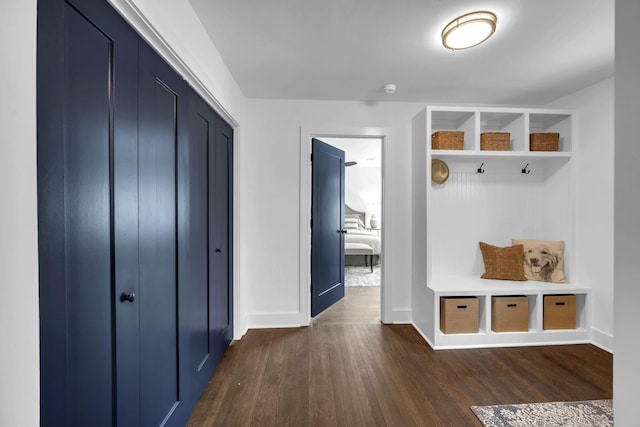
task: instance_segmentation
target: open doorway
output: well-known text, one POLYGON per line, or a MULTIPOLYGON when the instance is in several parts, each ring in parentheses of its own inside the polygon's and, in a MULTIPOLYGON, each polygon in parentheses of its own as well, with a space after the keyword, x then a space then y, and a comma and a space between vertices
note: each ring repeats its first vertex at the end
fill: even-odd
POLYGON ((382 213, 382 137, 321 137, 322 141, 345 152, 345 171, 344 236, 344 275, 345 295, 343 299, 314 319, 314 323, 329 322, 368 323, 381 321, 381 305, 382 273, 383 266, 382 249, 383 222, 382 213))

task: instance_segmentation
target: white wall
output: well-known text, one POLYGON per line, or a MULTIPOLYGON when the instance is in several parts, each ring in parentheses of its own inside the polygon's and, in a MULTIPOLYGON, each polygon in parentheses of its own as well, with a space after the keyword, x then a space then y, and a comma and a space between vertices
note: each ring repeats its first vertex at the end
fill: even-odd
MULTIPOLYGON (((382 184, 381 167, 359 167, 350 167, 345 169, 345 203, 354 210, 367 212, 367 221, 369 220, 368 209, 373 205, 381 205, 381 192, 382 184)), ((379 219, 380 213, 376 212, 379 219)), ((365 226, 369 226, 368 222, 365 226)))
POLYGON ((637 247, 640 240, 640 227, 638 223, 640 216, 639 190, 640 182, 640 139, 638 130, 640 106, 640 49, 637 44, 640 39, 640 26, 636 25, 640 17, 640 3, 636 0, 616 0, 615 101, 615 183, 614 206, 615 211, 614 248, 614 278, 615 294, 614 301, 615 313, 614 317, 615 339, 614 378, 615 420, 616 426, 624 427, 638 425, 637 403, 638 387, 640 383, 640 370, 638 366, 640 344, 638 329, 640 312, 638 305, 640 298, 640 264, 637 253, 637 247))
POLYGON ((382 173, 381 162, 382 140, 378 138, 340 138, 322 137, 321 140, 345 152, 347 162, 356 161, 356 165, 345 168, 345 204, 355 211, 366 212, 367 227, 369 224, 370 214, 376 214, 379 221, 381 217, 382 189, 382 173))
POLYGON ((551 106, 576 109, 578 113, 578 136, 576 150, 576 253, 577 264, 573 270, 574 282, 592 286, 591 318, 594 342, 598 345, 613 351, 614 293, 613 283, 614 267, 614 190, 614 176, 612 172, 614 165, 614 79, 610 78, 554 102, 551 106))
POLYGON ((430 187, 429 231, 432 248, 430 259, 431 267, 430 283, 442 287, 452 285, 451 277, 480 277, 485 269, 478 242, 483 242, 502 247, 510 246, 512 239, 565 240, 568 249, 565 253, 565 272, 572 282, 578 283, 567 260, 572 258, 568 252, 574 250, 572 227, 571 176, 569 167, 560 167, 552 171, 550 162, 538 162, 528 159, 530 174, 521 174, 524 163, 514 163, 513 158, 503 159, 486 159, 483 174, 477 174, 478 161, 447 159, 450 175, 445 185, 430 187))
POLYGON ((411 226, 412 232, 411 247, 412 315, 412 322, 415 327, 432 346, 435 341, 433 334, 435 322, 434 315, 434 294, 427 289, 428 276, 427 253, 427 218, 427 196, 427 186, 432 184, 427 171, 427 144, 430 143, 430 138, 427 134, 427 113, 425 108, 411 120, 411 192, 412 196, 411 217, 411 226))
POLYGON ((385 238, 387 251, 384 264, 389 279, 386 284, 393 293, 392 310, 400 317, 409 313, 411 304, 410 280, 410 118, 422 108, 422 104, 404 103, 381 103, 370 105, 359 102, 262 100, 252 99, 248 102, 250 114, 243 134, 247 153, 243 167, 242 204, 249 216, 243 226, 247 236, 253 237, 244 242, 245 257, 250 263, 243 280, 248 295, 247 312, 250 317, 248 327, 261 327, 278 324, 282 326, 298 324, 301 312, 300 285, 298 260, 301 249, 299 225, 301 182, 306 182, 300 171, 301 128, 328 131, 337 127, 381 127, 393 129, 393 138, 385 142, 385 187, 389 190, 385 194, 385 238))
POLYGON ((3 78, 3 98, 0 104, 0 127, 2 134, 0 141, 0 287, 2 294, 0 306, 0 426, 39 426, 39 348, 38 297, 36 167, 36 99, 35 82, 36 60, 36 0, 12 0, 5 3, 0 18, 0 68, 3 78))

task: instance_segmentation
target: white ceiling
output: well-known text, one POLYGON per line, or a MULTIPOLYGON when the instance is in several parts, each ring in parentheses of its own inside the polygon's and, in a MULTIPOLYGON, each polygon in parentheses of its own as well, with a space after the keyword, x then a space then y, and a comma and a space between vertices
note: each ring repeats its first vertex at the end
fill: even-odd
POLYGON ((189 0, 244 94, 252 98, 351 100, 366 101, 414 101, 438 103, 510 104, 529 105, 544 104, 613 75, 614 51, 614 0, 402 0, 189 0), (497 31, 485 44, 469 50, 452 52, 442 47, 439 36, 443 27, 456 16, 475 10, 491 10, 498 16, 497 31), (394 82, 398 88, 394 95, 385 94, 383 86, 394 82))

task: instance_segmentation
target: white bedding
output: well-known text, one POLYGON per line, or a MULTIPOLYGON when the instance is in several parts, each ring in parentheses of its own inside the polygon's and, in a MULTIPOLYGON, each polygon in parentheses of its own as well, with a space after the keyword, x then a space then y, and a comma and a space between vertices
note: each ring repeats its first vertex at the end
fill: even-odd
POLYGON ((345 238, 345 243, 363 243, 369 245, 373 250, 374 255, 381 255, 381 245, 380 238, 377 234, 369 232, 362 230, 354 230, 348 229, 345 238))

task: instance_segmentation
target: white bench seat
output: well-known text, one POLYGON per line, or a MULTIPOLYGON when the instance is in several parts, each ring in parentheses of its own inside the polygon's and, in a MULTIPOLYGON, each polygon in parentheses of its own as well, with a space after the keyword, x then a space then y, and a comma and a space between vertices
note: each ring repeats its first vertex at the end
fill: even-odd
POLYGON ((373 259, 374 251, 372 247, 363 243, 345 243, 345 255, 365 255, 365 267, 366 265, 367 256, 368 258, 372 273, 373 271, 373 259))
POLYGON ((503 280, 483 279, 479 277, 450 275, 448 276, 437 276, 433 278, 428 287, 441 296, 454 295, 494 295, 537 294, 587 293, 592 289, 588 286, 583 286, 579 284, 571 283, 554 283, 535 281, 517 281, 503 280))

